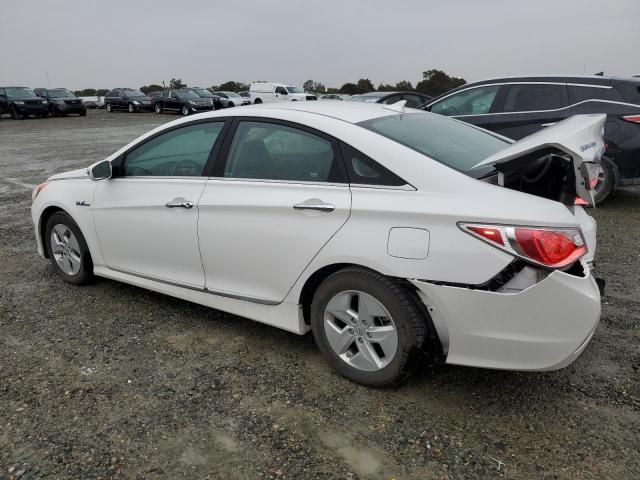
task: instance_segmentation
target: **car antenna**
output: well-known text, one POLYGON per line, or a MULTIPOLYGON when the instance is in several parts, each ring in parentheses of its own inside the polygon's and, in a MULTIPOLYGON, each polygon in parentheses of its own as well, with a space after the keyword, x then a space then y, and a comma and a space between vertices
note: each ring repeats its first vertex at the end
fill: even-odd
POLYGON ((401 113, 406 113, 405 107, 406 103, 406 100, 401 100, 392 104, 385 105, 383 108, 396 112, 401 113))

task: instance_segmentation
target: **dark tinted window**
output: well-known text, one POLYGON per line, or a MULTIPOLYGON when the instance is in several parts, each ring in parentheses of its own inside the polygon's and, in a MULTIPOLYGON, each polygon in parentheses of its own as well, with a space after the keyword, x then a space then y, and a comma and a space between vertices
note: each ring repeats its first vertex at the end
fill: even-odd
POLYGON ((500 87, 497 85, 488 85, 484 86, 471 88, 454 94, 444 98, 431 106, 430 111, 436 113, 448 116, 467 115, 476 115, 489 113, 500 87))
POLYGON ((341 180, 332 145, 329 140, 303 130, 273 123, 244 121, 238 125, 224 170, 224 177, 238 178, 293 181, 332 182, 341 180))
POLYGON ((624 100, 620 93, 613 88, 603 88, 584 86, 573 86, 569 85, 568 88, 570 98, 570 102, 573 104, 591 99, 600 99, 618 101, 624 101, 624 100))
POLYGON ((508 87, 503 109, 504 112, 534 111, 558 109, 568 106, 568 102, 566 96, 566 86, 553 84, 511 84, 508 87))
POLYGON ((403 99, 407 101, 406 106, 406 107, 415 108, 424 103, 426 100, 422 97, 418 95, 414 94, 403 94, 403 99))
POLYGON ((636 104, 640 104, 640 79, 634 79, 624 80, 618 80, 614 79, 613 83, 616 89, 616 92, 620 92, 625 101, 636 104))
POLYGON ((459 171, 467 171, 491 155, 509 146, 508 142, 468 124, 440 115, 424 112, 385 116, 357 124, 419 152, 435 160, 459 171))
POLYGON ((154 138, 144 143, 127 154, 124 166, 124 176, 201 176, 211 150, 225 122, 212 122, 192 125, 169 131, 154 138))
POLYGON ((408 183, 390 171, 361 152, 345 143, 340 142, 340 148, 348 173, 350 184, 358 184, 384 186, 402 186, 408 183))

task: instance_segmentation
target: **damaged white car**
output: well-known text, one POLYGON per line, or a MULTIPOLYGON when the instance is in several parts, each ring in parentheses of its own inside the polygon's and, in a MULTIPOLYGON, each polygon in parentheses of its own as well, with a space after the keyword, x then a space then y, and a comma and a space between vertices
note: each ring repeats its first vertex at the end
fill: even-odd
POLYGON ((406 377, 415 361, 441 360, 450 364, 503 369, 546 370, 565 367, 580 355, 593 335, 600 317, 600 292, 590 266, 596 249, 595 222, 578 203, 591 202, 591 187, 597 174, 605 115, 577 115, 516 143, 453 119, 390 104, 296 102, 212 112, 177 120, 153 130, 91 167, 53 176, 34 190, 32 212, 39 254, 50 259, 55 271, 67 282, 83 285, 95 275, 132 284, 263 322, 301 335, 311 330, 322 353, 337 371, 353 381, 372 386, 392 385, 406 377))

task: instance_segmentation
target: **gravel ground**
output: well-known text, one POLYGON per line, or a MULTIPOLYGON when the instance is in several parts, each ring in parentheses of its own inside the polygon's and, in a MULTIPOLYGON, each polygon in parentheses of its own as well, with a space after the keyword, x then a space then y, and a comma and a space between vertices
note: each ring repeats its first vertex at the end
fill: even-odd
POLYGON ((338 377, 322 360, 311 336, 301 337, 234 316, 108 280, 99 280, 87 288, 67 285, 54 275, 49 263, 36 255, 30 216, 30 187, 53 173, 84 166, 102 158, 140 134, 174 117, 168 115, 89 112, 89 116, 21 121, 0 120, 0 434, 0 479, 194 478, 365 479, 460 479, 479 478, 640 479, 640 302, 639 298, 640 192, 626 191, 592 213, 599 222, 598 274, 608 279, 601 324, 585 353, 566 370, 544 373, 520 373, 449 367, 419 371, 399 390, 371 390, 338 377))

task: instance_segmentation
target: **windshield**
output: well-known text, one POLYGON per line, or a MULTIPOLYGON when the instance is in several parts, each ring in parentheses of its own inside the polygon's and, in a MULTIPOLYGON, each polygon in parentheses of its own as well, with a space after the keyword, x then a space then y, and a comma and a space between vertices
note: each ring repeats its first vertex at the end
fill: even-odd
POLYGON ((222 92, 225 93, 227 97, 239 97, 241 96, 234 92, 222 92))
POLYGON ((138 90, 123 90, 124 94, 128 97, 133 98, 138 97, 142 97, 146 96, 145 94, 138 90))
POLYGON ((466 172, 486 158, 510 145, 508 142, 472 126, 444 116, 424 112, 387 116, 359 123, 359 125, 417 151, 435 160, 459 171, 466 172))
POLYGON ((300 88, 292 86, 286 86, 287 91, 290 93, 304 93, 304 90, 300 88))
POLYGON ((47 92, 48 96, 52 97, 61 98, 76 98, 76 97, 71 91, 64 89, 49 89, 51 90, 47 90, 47 92))
POLYGON ((30 89, 25 87, 12 87, 10 88, 6 88, 5 90, 7 97, 12 98, 38 98, 36 94, 30 89))
POLYGON ((355 96, 350 99, 351 101, 366 102, 374 103, 378 101, 380 97, 376 96, 357 95, 359 96, 355 96))
POLYGON ((209 90, 205 89, 193 89, 192 91, 196 93, 198 96, 203 97, 213 97, 213 95, 209 90))

